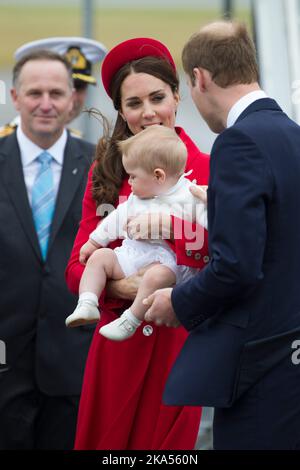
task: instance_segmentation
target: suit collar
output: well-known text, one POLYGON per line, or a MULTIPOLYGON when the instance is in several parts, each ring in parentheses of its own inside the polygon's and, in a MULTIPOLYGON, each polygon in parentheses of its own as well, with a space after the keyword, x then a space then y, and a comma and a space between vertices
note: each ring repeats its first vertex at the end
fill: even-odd
POLYGON ((64 130, 59 138, 50 148, 44 149, 40 147, 29 139, 24 133, 21 126, 17 126, 16 135, 17 140, 20 150, 23 166, 30 164, 34 160, 43 152, 46 150, 59 165, 63 166, 63 161, 64 151, 67 139, 67 132, 64 128, 64 130))
POLYGON ((265 98, 267 97, 266 93, 262 90, 258 89, 245 94, 239 99, 237 100, 231 108, 228 114, 227 119, 227 127, 231 127, 236 122, 238 118, 247 107, 254 102, 259 99, 265 98))
POLYGON ((240 121, 246 117, 248 115, 254 112, 265 110, 281 111, 282 113, 282 109, 279 106, 275 100, 268 98, 263 98, 255 101, 251 104, 241 113, 236 122, 236 123, 240 121))

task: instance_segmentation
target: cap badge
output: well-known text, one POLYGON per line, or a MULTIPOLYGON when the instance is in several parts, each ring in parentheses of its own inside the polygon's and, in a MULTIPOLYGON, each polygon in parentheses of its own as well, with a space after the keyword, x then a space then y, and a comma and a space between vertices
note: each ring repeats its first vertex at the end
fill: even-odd
POLYGON ((69 48, 65 56, 72 66, 72 68, 79 69, 83 70, 87 68, 87 62, 85 57, 82 53, 79 48, 71 47, 73 48, 69 48))

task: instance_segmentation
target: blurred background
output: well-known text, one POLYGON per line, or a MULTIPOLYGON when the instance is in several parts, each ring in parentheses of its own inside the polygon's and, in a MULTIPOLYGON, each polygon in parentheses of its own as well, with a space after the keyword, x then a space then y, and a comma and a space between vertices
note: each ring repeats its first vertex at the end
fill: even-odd
MULTIPOLYGON (((12 105, 9 93, 11 86, 11 72, 14 62, 14 51, 26 42, 47 37, 64 36, 83 36, 92 38, 101 42, 109 49, 118 43, 132 37, 145 36, 153 37, 162 41, 168 46, 177 64, 181 80, 181 104, 178 114, 177 123, 185 128, 203 151, 210 152, 215 136, 201 120, 190 99, 181 67, 181 51, 184 44, 191 35, 205 23, 224 16, 225 12, 231 10, 235 17, 243 19, 252 30, 251 0, 229 1, 215 0, 48 0, 0 0, 0 78, 5 84, 5 104, 0 104, 0 126, 10 122, 16 114, 12 105)), ((111 103, 102 86, 100 78, 100 65, 93 66, 93 75, 98 79, 97 87, 89 86, 88 105, 99 109, 112 122, 115 114, 111 103)), ((73 128, 83 131, 85 138, 93 142, 97 141, 102 132, 101 124, 95 119, 84 114, 71 124, 73 128)))
MULTIPOLYGON (((177 123, 185 128, 203 151, 209 152, 216 137, 201 120, 190 99, 181 66, 181 50, 190 35, 206 23, 219 18, 230 17, 242 20, 247 24, 254 37, 257 46, 260 69, 261 84, 266 92, 276 99, 289 116, 299 122, 300 118, 299 104, 300 100, 300 0, 50 0, 0 0, 0 126, 10 122, 15 116, 9 93, 11 85, 11 71, 14 61, 14 51, 23 44, 36 39, 59 36, 83 36, 93 38, 101 42, 109 49, 121 41, 132 37, 143 36, 153 37, 162 41, 168 46, 177 64, 181 80, 181 105, 179 109, 177 123)), ((88 106, 100 109, 110 120, 114 120, 114 111, 100 81, 100 66, 95 65, 93 71, 98 80, 97 87, 89 87, 88 106)), ((86 139, 96 142, 103 131, 98 121, 84 114, 71 125, 83 132, 86 139)))
MULTIPOLYGON (((160 40, 168 46, 176 62, 181 80, 181 102, 176 123, 182 125, 203 151, 210 152, 215 136, 201 119, 190 99, 181 65, 181 50, 188 38, 205 23, 222 18, 235 18, 245 21, 253 35, 258 51, 261 85, 266 92, 277 100, 285 112, 296 121, 300 122, 299 104, 300 100, 300 0, 50 0, 0 0, 0 126, 10 122, 16 115, 10 98, 11 78, 15 50, 26 42, 48 37, 63 36, 83 36, 95 39, 101 42, 109 49, 123 40, 139 36, 149 36, 160 40)), ((98 82, 96 87, 89 87, 88 106, 99 109, 111 122, 114 118, 115 112, 102 86, 100 79, 100 66, 95 65, 92 71, 98 82)), ((85 139, 96 142, 103 132, 98 120, 83 113, 71 126, 83 131, 85 139)), ((201 448, 211 448, 211 427, 212 409, 205 409, 197 446, 201 448)))

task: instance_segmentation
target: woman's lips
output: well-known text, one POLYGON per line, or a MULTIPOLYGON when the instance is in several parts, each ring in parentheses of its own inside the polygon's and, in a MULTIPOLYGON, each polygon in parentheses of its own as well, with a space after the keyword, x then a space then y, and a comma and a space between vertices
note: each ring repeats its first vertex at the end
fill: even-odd
POLYGON ((164 125, 160 122, 159 123, 155 123, 147 124, 140 127, 143 129, 144 129, 151 126, 156 125, 164 125))

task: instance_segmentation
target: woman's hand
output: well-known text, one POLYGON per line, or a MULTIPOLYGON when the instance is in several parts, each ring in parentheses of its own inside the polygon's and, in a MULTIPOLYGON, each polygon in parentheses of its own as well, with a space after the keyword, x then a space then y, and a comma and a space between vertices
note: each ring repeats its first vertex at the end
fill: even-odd
POLYGON ((199 199, 206 205, 207 205, 207 190, 208 186, 202 185, 194 185, 189 187, 190 191, 193 195, 199 199))
POLYGON ((173 229, 170 215, 161 213, 147 213, 145 214, 141 214, 135 217, 128 219, 127 223, 124 228, 127 232, 130 239, 141 240, 149 239, 153 240, 158 239, 167 239, 172 241, 174 237, 173 229))
POLYGON ((146 271, 155 264, 159 263, 152 263, 138 270, 138 272, 126 278, 120 280, 114 281, 116 280, 110 280, 106 285, 106 293, 107 297, 128 300, 134 300, 136 296, 137 292, 143 276, 146 271))

